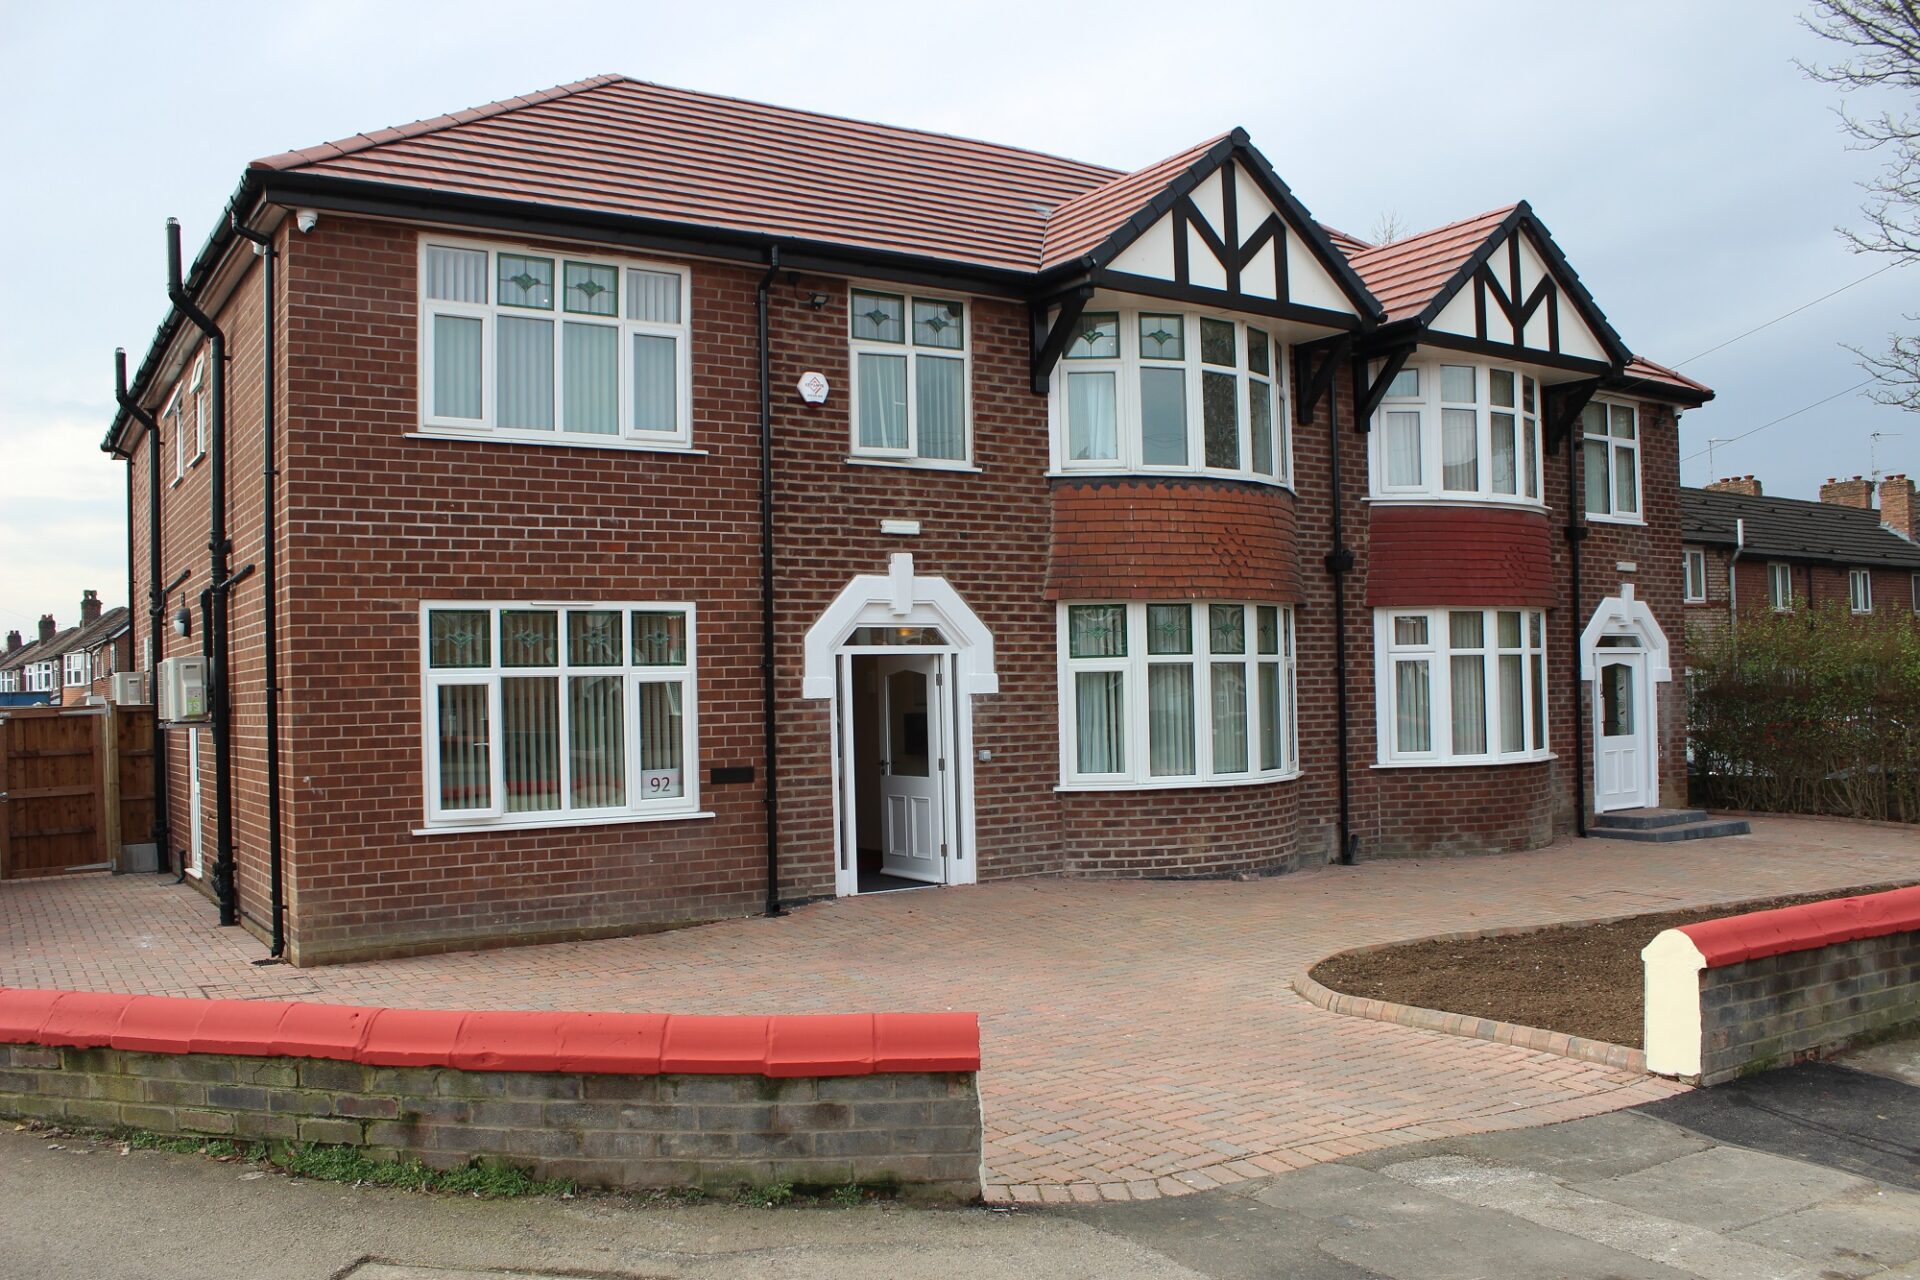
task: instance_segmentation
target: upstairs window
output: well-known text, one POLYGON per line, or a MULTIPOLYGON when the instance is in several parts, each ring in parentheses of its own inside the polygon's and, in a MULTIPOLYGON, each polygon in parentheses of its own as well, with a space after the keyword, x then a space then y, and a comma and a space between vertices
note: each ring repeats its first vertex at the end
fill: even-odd
POLYGON ((1284 348, 1268 329, 1246 321, 1196 312, 1132 309, 1083 313, 1055 371, 1052 414, 1058 468, 1068 471, 1193 472, 1291 484, 1290 436, 1286 411, 1284 348))
POLYGON ((1849 595, 1851 611, 1856 614, 1870 614, 1873 609, 1870 570, 1857 568, 1849 572, 1849 595))
POLYGON ((1912 605, 1913 611, 1916 615, 1920 615, 1920 573, 1914 573, 1911 582, 1912 605))
POLYGON ((165 433, 171 436, 173 445, 173 481, 177 484, 183 479, 187 465, 182 407, 183 399, 178 389, 163 410, 160 420, 165 433))
POLYGON ((1791 574, 1791 566, 1783 563, 1769 563, 1767 567, 1770 606, 1777 611, 1790 611, 1793 607, 1793 592, 1791 574))
POLYGON ((1704 602, 1707 598, 1706 563, 1704 552, 1700 550, 1688 549, 1683 554, 1685 572, 1684 601, 1690 603, 1704 602))
POLYGON ((1542 494, 1540 412, 1542 392, 1536 380, 1515 369, 1468 363, 1421 362, 1407 366, 1391 382, 1372 429, 1372 487, 1375 498, 1443 498, 1538 504, 1542 494))
POLYGON ((1382 764, 1460 764, 1543 758, 1547 752, 1544 614, 1537 610, 1381 610, 1375 615, 1380 758, 1382 764))
POLYGON ((207 372, 208 356, 204 352, 194 363, 188 389, 192 404, 192 412, 194 427, 194 450, 191 460, 196 463, 205 456, 210 425, 211 407, 207 372))
POLYGON ((88 659, 86 653, 71 653, 64 657, 64 685, 69 688, 86 686, 91 682, 88 659))
POLYGON ((421 250, 421 401, 426 428, 486 433, 501 438, 569 443, 686 447, 690 441, 689 279, 682 269, 622 260, 427 240, 421 250))
POLYGON ((1586 515, 1597 519, 1633 523, 1641 522, 1637 410, 1632 405, 1595 401, 1588 404, 1581 414, 1586 515))
POLYGON ((969 458, 970 377, 966 305, 959 300, 857 290, 850 293, 850 339, 853 370, 853 453, 861 456, 965 464, 969 458))

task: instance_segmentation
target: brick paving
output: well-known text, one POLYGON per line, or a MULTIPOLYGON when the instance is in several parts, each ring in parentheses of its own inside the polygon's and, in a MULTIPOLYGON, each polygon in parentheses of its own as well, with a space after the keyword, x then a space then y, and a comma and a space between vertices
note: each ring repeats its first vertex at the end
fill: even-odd
POLYGON ((1290 989, 1291 978, 1328 954, 1357 945, 1457 931, 1599 917, 1889 881, 1920 874, 1920 839, 1911 829, 1806 819, 1757 819, 1753 836, 1666 846, 1565 841, 1528 854, 1325 868, 1254 882, 1123 882, 1041 879, 814 904, 776 920, 741 920, 666 934, 309 969, 252 965, 265 949, 244 931, 216 929, 210 903, 160 877, 81 877, 0 884, 0 984, 214 997, 289 998, 420 1007, 602 1009, 722 1013, 953 1009, 979 1011, 984 1031, 985 1156, 991 1197, 1027 1201, 1120 1200, 1182 1194, 1402 1143, 1566 1120, 1663 1098, 1677 1087, 1599 1064, 1320 1010, 1290 989))

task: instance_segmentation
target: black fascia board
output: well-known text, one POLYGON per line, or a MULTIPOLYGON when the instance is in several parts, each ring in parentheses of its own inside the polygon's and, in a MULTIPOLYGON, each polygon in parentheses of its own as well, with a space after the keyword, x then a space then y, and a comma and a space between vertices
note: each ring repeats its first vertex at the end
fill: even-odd
POLYGON ((1332 241, 1323 227, 1278 175, 1263 154, 1252 146, 1245 129, 1236 129, 1232 135, 1238 152, 1265 193, 1292 221, 1310 250, 1321 264, 1341 285, 1360 314, 1361 326, 1369 328, 1385 320, 1385 312, 1346 257, 1332 241))
POLYGON ((1614 372, 1614 367, 1607 362, 1513 345, 1493 342, 1429 329, 1421 332, 1418 345, 1455 350, 1496 359, 1564 370, 1602 378, 1614 372))
POLYGON ((1273 300, 1245 294, 1235 295, 1208 288, 1097 268, 1086 277, 1093 283, 1115 291, 1249 314, 1263 315, 1349 332, 1360 329, 1366 322, 1366 318, 1332 310, 1273 300))

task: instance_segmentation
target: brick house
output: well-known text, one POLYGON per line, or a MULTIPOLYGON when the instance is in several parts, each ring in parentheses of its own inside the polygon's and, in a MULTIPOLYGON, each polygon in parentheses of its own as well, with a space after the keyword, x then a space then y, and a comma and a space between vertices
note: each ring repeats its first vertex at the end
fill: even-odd
POLYGON ((1700 635, 1722 633, 1741 611, 1791 610, 1842 599, 1859 616, 1920 618, 1920 519, 1916 518, 1915 483, 1905 475, 1895 473, 1880 480, 1875 510, 1875 483, 1861 477, 1827 480, 1816 502, 1765 496, 1755 476, 1737 476, 1681 491, 1687 625, 1700 635))
POLYGON ((104 611, 96 590, 83 591, 79 625, 60 630, 51 615, 43 615, 39 625, 39 637, 33 645, 21 644, 19 632, 9 633, 5 655, 0 657, 0 705, 83 705, 97 695, 103 702, 110 693, 112 673, 131 669, 130 612, 124 606, 104 611))
POLYGON ((1321 227, 1238 129, 1133 174, 1002 146, 713 97, 611 76, 255 162, 184 280, 104 443, 132 466, 134 561, 157 659, 227 643, 228 778, 207 725, 167 731, 168 841, 196 880, 299 962, 635 931, 878 889, 1044 873, 1174 876, 1267 872, 1346 858, 1533 848, 1598 813, 1683 794, 1677 416, 1712 393, 1629 352, 1525 203, 1379 247, 1321 227), (268 634, 277 642, 279 840, 267 781, 268 634), (225 474, 228 592, 210 594, 212 491, 225 474), (232 795, 229 838, 215 834, 220 788, 232 795))
POLYGON ((58 691, 57 667, 53 657, 56 644, 72 633, 73 629, 62 632, 51 614, 40 617, 35 638, 25 641, 18 630, 8 633, 4 653, 0 653, 0 706, 46 705, 51 702, 58 691))

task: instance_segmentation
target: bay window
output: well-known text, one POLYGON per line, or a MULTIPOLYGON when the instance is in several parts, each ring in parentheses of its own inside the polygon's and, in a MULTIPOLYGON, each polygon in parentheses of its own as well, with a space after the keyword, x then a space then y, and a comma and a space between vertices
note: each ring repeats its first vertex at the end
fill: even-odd
POLYGON ((423 721, 427 815, 430 824, 565 825, 572 822, 691 815, 698 807, 693 606, 686 604, 579 605, 435 603, 423 607, 423 721))
POLYGON ((1372 490, 1374 498, 1431 497, 1539 504, 1542 494, 1540 413, 1543 391, 1535 379, 1515 369, 1464 362, 1413 362, 1393 377, 1372 426, 1372 490))
POLYGON ((1633 406, 1596 400, 1588 404, 1581 414, 1586 515, 1599 519, 1633 523, 1641 522, 1637 410, 1633 406))
POLYGON ((1379 719, 1379 759, 1382 764, 1464 764, 1543 758, 1547 751, 1544 613, 1534 610, 1500 609, 1385 610, 1376 612, 1377 696, 1379 719))
POLYGON ((1298 771, 1293 612, 1288 606, 1181 602, 1159 603, 1117 602, 1065 605, 1060 616, 1063 782, 1070 787, 1138 788, 1255 781, 1294 776, 1298 771))
POLYGON ((1058 468, 1065 471, 1196 472, 1291 483, 1290 430, 1285 409, 1285 348, 1266 328, 1241 320, 1178 310, 1149 308, 1085 312, 1055 371, 1052 415, 1058 468))
POLYGON ((674 448, 690 444, 689 279, 683 269, 626 260, 424 239, 421 245, 421 410, 427 430, 482 431, 499 438, 674 448))
POLYGON ((963 301, 855 289, 851 292, 850 333, 852 367, 853 452, 860 456, 964 464, 969 460, 970 373, 966 309, 963 301))

